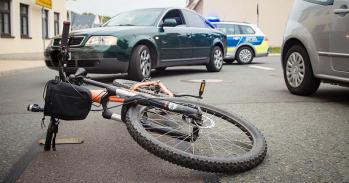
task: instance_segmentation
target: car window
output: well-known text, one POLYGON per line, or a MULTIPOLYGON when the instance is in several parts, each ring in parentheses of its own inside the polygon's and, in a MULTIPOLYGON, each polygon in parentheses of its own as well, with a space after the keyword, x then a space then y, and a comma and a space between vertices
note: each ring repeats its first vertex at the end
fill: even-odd
POLYGON ((163 11, 163 9, 159 9, 155 8, 153 9, 149 9, 135 10, 121 13, 115 16, 105 24, 102 26, 147 26, 154 25, 156 21, 160 16, 163 11))
POLYGON ((243 25, 238 26, 240 27, 240 30, 242 34, 255 34, 255 32, 252 27, 243 25))
POLYGON ((195 13, 191 12, 187 10, 183 10, 184 15, 190 27, 193 27, 206 28, 210 27, 201 16, 200 16, 195 13))
POLYGON ((165 19, 175 19, 177 23, 177 26, 184 25, 185 25, 185 22, 183 18, 182 13, 178 10, 170 10, 170 11, 166 13, 166 14, 161 21, 163 21, 160 23, 163 23, 165 19))
POLYGON ((228 35, 233 35, 240 34, 240 31, 238 26, 233 24, 216 24, 216 29, 217 29, 228 35))
POLYGON ((335 0, 303 0, 305 1, 317 4, 324 5, 333 5, 334 1, 335 0))

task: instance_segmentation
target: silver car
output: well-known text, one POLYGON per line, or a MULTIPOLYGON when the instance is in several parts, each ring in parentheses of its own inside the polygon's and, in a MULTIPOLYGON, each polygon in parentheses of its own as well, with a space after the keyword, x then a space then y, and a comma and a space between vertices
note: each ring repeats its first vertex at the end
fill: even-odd
POLYGON ((289 91, 294 94, 301 95, 310 95, 316 92, 321 82, 333 83, 345 86, 349 86, 349 0, 295 0, 294 6, 289 18, 284 35, 284 41, 282 49, 282 62, 284 73, 284 78, 289 91))

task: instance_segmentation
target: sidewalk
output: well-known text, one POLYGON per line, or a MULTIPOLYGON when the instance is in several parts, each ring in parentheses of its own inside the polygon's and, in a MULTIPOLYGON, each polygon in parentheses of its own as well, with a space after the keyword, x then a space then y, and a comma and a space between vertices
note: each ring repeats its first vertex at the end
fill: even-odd
POLYGON ((2 76, 12 74, 18 71, 24 71, 22 70, 32 69, 36 68, 45 67, 45 62, 42 60, 0 60, 0 76, 2 76))

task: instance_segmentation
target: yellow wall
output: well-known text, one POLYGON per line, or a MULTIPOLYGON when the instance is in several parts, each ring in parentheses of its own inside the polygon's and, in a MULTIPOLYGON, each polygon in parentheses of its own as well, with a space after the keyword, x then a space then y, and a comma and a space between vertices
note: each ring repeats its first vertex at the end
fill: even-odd
MULTIPOLYGON (((11 33, 14 38, 0 38, 0 56, 6 54, 42 54, 43 50, 42 29, 42 16, 41 11, 42 7, 36 5, 34 0, 12 0, 11 5, 11 33), (32 39, 22 39, 20 33, 20 18, 19 11, 20 3, 24 4, 29 5, 29 35, 32 39)), ((48 9, 49 11, 49 37, 54 37, 54 12, 60 13, 60 32, 62 29, 62 25, 63 21, 67 19, 67 13, 66 4, 65 0, 52 0, 52 9, 48 9)), ((46 40, 46 46, 49 42, 49 40, 46 40)))

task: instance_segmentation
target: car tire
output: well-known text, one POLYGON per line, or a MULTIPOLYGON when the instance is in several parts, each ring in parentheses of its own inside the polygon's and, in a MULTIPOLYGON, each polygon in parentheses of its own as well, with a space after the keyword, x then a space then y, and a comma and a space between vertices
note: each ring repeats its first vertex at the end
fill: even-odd
POLYGON ((215 46, 213 49, 211 54, 209 64, 205 66, 209 72, 218 72, 222 69, 223 65, 223 59, 224 55, 223 51, 219 46, 215 46))
POLYGON ((151 50, 145 45, 139 45, 134 48, 134 49, 131 55, 130 64, 129 62, 128 78, 131 80, 138 81, 142 81, 145 79, 149 78, 151 74, 151 65, 152 61, 151 50))
POLYGON ((239 48, 236 54, 236 57, 238 64, 250 64, 253 60, 254 56, 254 52, 252 48, 246 46, 242 46, 244 47, 239 48))
POLYGON ((306 50, 303 46, 299 45, 294 45, 288 50, 285 58, 283 58, 283 66, 284 78, 286 85, 288 89, 292 94, 305 96, 310 95, 315 93, 319 87, 320 83, 320 80, 314 77, 312 68, 309 56, 306 50))
POLYGON ((162 71, 166 70, 167 67, 159 67, 154 70, 158 71, 162 71))

